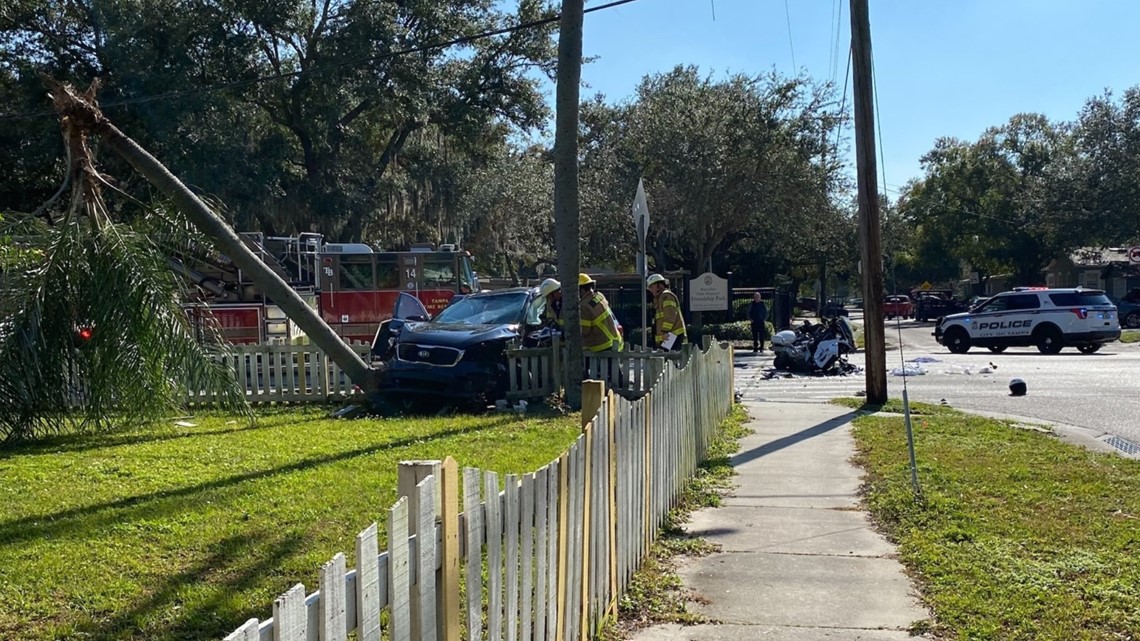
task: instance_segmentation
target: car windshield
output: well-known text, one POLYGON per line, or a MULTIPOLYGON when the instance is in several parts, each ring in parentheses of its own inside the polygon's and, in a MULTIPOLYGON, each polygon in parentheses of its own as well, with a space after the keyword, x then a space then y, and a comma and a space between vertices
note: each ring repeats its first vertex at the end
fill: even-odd
POLYGON ((466 297, 440 312, 433 320, 432 323, 465 324, 476 325, 481 324, 504 325, 522 323, 527 296, 525 292, 509 293, 466 297))

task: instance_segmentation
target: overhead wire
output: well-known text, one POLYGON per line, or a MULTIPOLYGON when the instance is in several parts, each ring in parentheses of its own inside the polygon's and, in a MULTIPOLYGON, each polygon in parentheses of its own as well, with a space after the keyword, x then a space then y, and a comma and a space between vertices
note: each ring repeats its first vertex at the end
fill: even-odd
MULTIPOLYGON (((175 98, 179 98, 251 86, 279 80, 290 79, 326 71, 381 61, 397 57, 465 44, 492 37, 544 26, 560 21, 561 15, 554 16, 439 42, 399 50, 373 56, 366 56, 300 70, 284 72, 197 88, 109 101, 101 104, 101 109, 122 107, 175 98)), ((0 121, 56 116, 56 111, 42 111, 0 115, 0 121)), ((638 0, 614 0, 604 4, 584 9, 584 15, 632 3, 638 0)))
POLYGON ((787 27, 792 61, 794 70, 798 75, 798 66, 795 59, 794 45, 793 36, 790 18, 790 10, 788 0, 784 0, 787 27))

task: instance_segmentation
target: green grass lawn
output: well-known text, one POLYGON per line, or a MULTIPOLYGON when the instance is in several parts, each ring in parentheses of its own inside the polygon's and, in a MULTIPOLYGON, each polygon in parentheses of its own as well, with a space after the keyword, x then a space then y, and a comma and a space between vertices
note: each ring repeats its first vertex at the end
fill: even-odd
POLYGON ((912 500, 902 419, 868 414, 854 421, 860 463, 868 472, 867 502, 875 519, 898 544, 902 561, 910 570, 934 616, 933 630, 945 639, 1119 640, 1140 638, 1140 498, 1140 462, 1092 452, 1060 442, 1051 435, 1013 428, 1002 422, 942 410, 936 414, 915 416, 916 448, 925 503, 912 500))
POLYGON ((394 499, 399 460, 455 457, 459 464, 510 473, 532 472, 565 451, 579 432, 577 418, 542 418, 501 415, 403 420, 326 420, 326 410, 312 408, 262 413, 255 424, 216 415, 191 419, 197 427, 176 427, 170 422, 125 434, 64 438, 0 452, 0 639, 219 639, 250 616, 270 617, 272 599, 299 580, 314 589, 320 565, 339 551, 348 554, 351 568, 354 535, 374 520, 382 524, 394 499))
POLYGON ((1140 330, 1122 330, 1121 336, 1119 340, 1123 343, 1129 343, 1140 342, 1140 330))

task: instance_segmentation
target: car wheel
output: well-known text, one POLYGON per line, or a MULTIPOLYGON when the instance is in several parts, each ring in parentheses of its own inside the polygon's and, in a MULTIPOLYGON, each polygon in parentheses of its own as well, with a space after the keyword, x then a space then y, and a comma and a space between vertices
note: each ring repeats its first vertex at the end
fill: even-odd
POLYGON ((1140 312, 1130 312, 1125 318, 1123 323, 1125 327, 1131 329, 1140 328, 1140 312))
POLYGON ((1063 334, 1057 327, 1049 325, 1039 329, 1035 334, 1036 346, 1040 353, 1045 354, 1057 354, 1063 349, 1063 334))
POLYGON ((965 330, 959 327, 952 327, 947 331, 944 339, 944 343, 951 352, 957 354, 963 354, 968 352, 971 346, 969 337, 965 330))
POLYGON ((1002 353, 1006 350, 1008 346, 1004 345, 992 345, 988 347, 989 351, 996 354, 1002 353))
POLYGON ((1076 348, 1083 354, 1092 354, 1100 350, 1103 345, 1098 343, 1096 344, 1090 344, 1080 345, 1076 348))

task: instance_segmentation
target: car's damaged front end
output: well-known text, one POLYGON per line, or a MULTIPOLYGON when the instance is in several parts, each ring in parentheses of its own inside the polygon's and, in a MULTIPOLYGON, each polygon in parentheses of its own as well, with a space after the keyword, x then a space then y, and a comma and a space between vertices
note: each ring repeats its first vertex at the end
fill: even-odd
POLYGON ((373 345, 373 359, 384 363, 381 390, 387 397, 408 401, 422 401, 473 406, 484 405, 506 397, 509 383, 507 349, 513 344, 518 344, 526 326, 527 315, 536 297, 529 288, 472 294, 445 310, 429 322, 422 321, 417 313, 382 324, 373 345))

